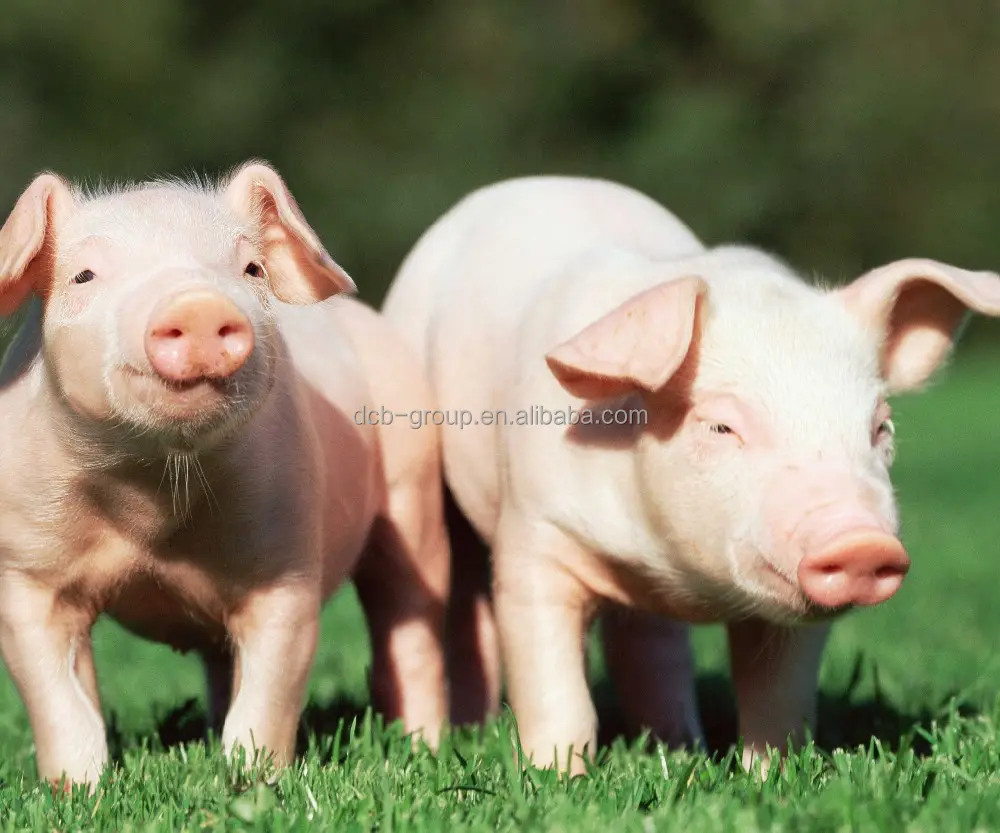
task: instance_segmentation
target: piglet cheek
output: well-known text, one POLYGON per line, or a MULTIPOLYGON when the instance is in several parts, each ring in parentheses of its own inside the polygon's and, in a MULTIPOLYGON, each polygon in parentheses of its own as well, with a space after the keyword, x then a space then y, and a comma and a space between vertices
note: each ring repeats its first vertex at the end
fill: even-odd
POLYGON ((94 303, 94 293, 83 291, 81 286, 81 291, 71 291, 64 293, 59 302, 59 313, 62 318, 67 319, 76 319, 88 312, 92 307, 94 303))
POLYGON ((112 408, 105 385, 108 348, 107 336, 89 315, 56 329, 48 335, 46 348, 48 365, 63 398, 72 410, 84 416, 97 420, 105 419, 110 415, 112 408))

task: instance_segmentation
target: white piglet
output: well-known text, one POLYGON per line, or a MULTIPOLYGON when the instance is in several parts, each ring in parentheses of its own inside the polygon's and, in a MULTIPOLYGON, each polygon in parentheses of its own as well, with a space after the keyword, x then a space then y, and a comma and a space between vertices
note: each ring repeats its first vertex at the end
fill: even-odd
POLYGON ((290 762, 317 643, 321 605, 348 578, 355 579, 371 632, 374 655, 373 683, 376 706, 434 744, 447 707, 443 634, 449 572, 437 433, 412 431, 405 423, 372 427, 355 416, 375 400, 397 410, 434 407, 419 365, 383 318, 355 298, 330 296, 353 292, 354 283, 330 257, 273 167, 251 161, 218 186, 162 181, 86 194, 53 174, 40 174, 23 193, 0 232, 0 316, 32 298, 28 315, 0 370, 0 649, 28 710, 42 778, 94 784, 109 759, 89 631, 97 616, 105 612, 136 633, 205 658, 212 715, 226 750, 264 751, 279 765, 290 762))
MULTIPOLYGON (((481 593, 454 598, 456 627, 474 632, 456 641, 486 656, 453 656, 452 687, 460 698, 464 669, 480 664, 495 669, 497 640, 523 748, 538 763, 583 770, 582 752, 596 744, 596 718, 585 675, 584 636, 592 616, 603 612, 605 657, 624 711, 635 728, 649 728, 670 744, 703 740, 694 690, 688 623, 726 623, 746 764, 814 728, 818 669, 831 621, 853 607, 883 603, 897 593, 911 564, 898 535, 898 514, 889 474, 895 447, 888 396, 920 387, 943 362, 968 311, 1000 316, 1000 277, 922 259, 901 260, 871 271, 840 289, 809 285, 778 259, 742 245, 706 249, 690 230, 656 202, 619 184, 578 178, 540 177, 504 182, 470 194, 424 234, 399 271, 383 308, 427 366, 439 409, 466 412, 443 420, 445 478, 461 511, 492 550, 494 623, 481 593)), ((466 708, 482 716, 498 708, 497 684, 466 708)), ((456 580, 464 554, 456 551, 456 580)))

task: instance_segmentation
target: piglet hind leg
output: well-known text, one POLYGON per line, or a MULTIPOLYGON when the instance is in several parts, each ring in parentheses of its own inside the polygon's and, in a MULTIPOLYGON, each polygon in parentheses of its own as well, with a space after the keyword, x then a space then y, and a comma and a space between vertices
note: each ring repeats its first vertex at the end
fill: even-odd
POLYGON ((451 594, 449 599, 447 621, 448 649, 448 678, 450 682, 450 715, 453 725, 480 724, 498 715, 500 710, 501 674, 498 638, 491 597, 490 553, 486 545, 478 536, 453 499, 446 493, 446 516, 452 554, 451 594))
POLYGON ((242 748, 246 764, 282 768, 294 761, 297 732, 317 647, 321 601, 319 576, 309 576, 287 583, 253 591, 230 617, 228 624, 236 649, 235 691, 222 733, 222 742, 226 755, 232 757, 242 748))
POLYGON ((816 726, 817 692, 820 664, 830 628, 827 623, 797 627, 784 627, 753 618, 728 624, 731 672, 737 700, 739 733, 743 740, 743 767, 748 770, 759 760, 765 777, 769 766, 767 747, 776 750, 784 757, 788 750, 788 743, 797 746, 804 742, 806 731, 814 732, 816 726))
POLYGON ((227 713, 231 705, 233 696, 239 685, 239 666, 236 662, 236 654, 229 645, 212 645, 201 650, 200 657, 203 663, 206 686, 207 702, 206 722, 209 730, 217 736, 221 735, 227 713))
POLYGON ((450 549, 441 506, 441 490, 437 479, 428 477, 428 482, 414 481, 390 490, 387 512, 376 520, 369 544, 355 572, 354 583, 368 623, 372 647, 371 690, 375 707, 388 721, 401 720, 405 732, 437 749, 441 731, 447 720, 448 704, 445 651, 445 614, 450 582, 450 549))
POLYGON ((695 747, 705 745, 694 684, 694 665, 687 624, 642 611, 615 605, 604 612, 601 617, 604 658, 624 719, 626 730, 634 735, 647 730, 669 747, 695 747))
POLYGON ((108 760, 106 729, 101 710, 90 637, 93 618, 59 600, 52 591, 28 577, 8 572, 0 578, 0 650, 26 708, 33 733, 39 778, 58 785, 86 784, 93 791, 108 760))
POLYGON ((534 765, 574 775, 585 773, 587 759, 595 755, 597 740, 597 718, 586 675, 586 633, 595 604, 591 592, 564 565, 573 562, 578 545, 561 532, 547 525, 526 522, 514 515, 501 518, 494 550, 494 602, 509 701, 516 720, 522 752, 534 765))

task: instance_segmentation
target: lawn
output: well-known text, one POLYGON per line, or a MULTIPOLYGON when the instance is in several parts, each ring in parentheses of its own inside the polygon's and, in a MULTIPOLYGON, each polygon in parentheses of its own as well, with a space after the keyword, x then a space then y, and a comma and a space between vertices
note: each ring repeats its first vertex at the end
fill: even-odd
MULTIPOLYGON (((997 540, 1000 535, 1000 481, 997 471, 1000 389, 993 355, 961 356, 931 392, 894 403, 899 447, 895 476, 902 508, 904 537, 915 563, 902 592, 883 608, 847 617, 835 630, 822 671, 821 725, 815 743, 792 758, 784 774, 776 766, 766 784, 736 766, 734 716, 720 628, 697 631, 701 701, 715 754, 700 757, 614 739, 591 775, 563 783, 542 772, 518 773, 508 752, 512 722, 506 717, 479 733, 464 729, 447 738, 438 755, 411 750, 394 727, 386 728, 366 710, 368 643, 354 594, 349 587, 324 612, 324 635, 305 716, 302 759, 272 787, 232 782, 215 746, 201 741, 202 699, 200 668, 194 660, 128 636, 111 622, 101 621, 95 633, 98 667, 116 766, 95 795, 56 799, 37 782, 31 737, 22 705, 5 673, 0 678, 0 830, 525 830, 584 831, 921 830, 938 832, 1000 829, 1000 651, 1000 597, 997 540)), ((594 660, 599 699, 609 709, 613 705, 594 660)))

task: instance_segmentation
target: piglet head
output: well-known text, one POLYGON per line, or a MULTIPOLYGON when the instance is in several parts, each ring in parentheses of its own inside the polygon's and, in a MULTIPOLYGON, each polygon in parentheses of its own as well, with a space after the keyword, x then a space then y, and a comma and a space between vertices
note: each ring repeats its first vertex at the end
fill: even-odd
MULTIPOLYGON (((730 617, 752 614, 787 623, 828 617, 854 607, 884 603, 900 589, 911 562, 898 534, 898 514, 889 475, 895 452, 889 395, 919 388, 943 362, 968 311, 1000 316, 1000 275, 971 272, 927 260, 905 260, 874 270, 841 289, 823 290, 805 284, 779 263, 756 253, 720 268, 704 258, 705 275, 675 276, 639 293, 547 354, 549 369, 568 391, 589 401, 638 396, 649 417, 634 446, 644 512, 663 543, 662 551, 646 556, 651 566, 730 617)), ((668 264, 647 266, 668 273, 668 264)))
POLYGON ((255 413, 275 385, 279 347, 273 302, 310 303, 355 288, 352 281, 327 253, 277 172, 265 163, 250 162, 217 187, 159 180, 88 195, 54 174, 40 174, 22 194, 0 232, 0 314, 10 313, 32 293, 43 299, 44 365, 59 403, 72 414, 119 440, 140 437, 146 451, 201 450, 229 436, 255 413))

